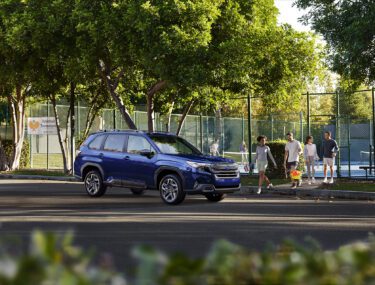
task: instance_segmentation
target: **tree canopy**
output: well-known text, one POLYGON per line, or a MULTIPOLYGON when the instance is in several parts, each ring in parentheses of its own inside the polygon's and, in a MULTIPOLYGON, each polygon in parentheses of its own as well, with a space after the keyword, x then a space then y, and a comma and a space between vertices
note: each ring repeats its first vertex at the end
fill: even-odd
POLYGON ((339 0, 296 0, 297 7, 310 9, 304 19, 305 23, 310 23, 312 27, 316 32, 320 33, 328 44, 330 62, 333 70, 347 78, 356 80, 370 84, 374 83, 375 77, 375 47, 374 43, 375 35, 375 2, 371 0, 353 1, 339 0))

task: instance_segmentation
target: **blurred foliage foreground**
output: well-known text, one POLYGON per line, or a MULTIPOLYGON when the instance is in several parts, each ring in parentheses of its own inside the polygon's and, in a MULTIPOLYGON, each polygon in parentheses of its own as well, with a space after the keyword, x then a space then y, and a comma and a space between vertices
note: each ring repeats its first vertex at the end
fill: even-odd
POLYGON ((30 285, 45 284, 111 284, 115 285, 126 284, 224 284, 345 284, 375 284, 375 239, 371 237, 368 243, 357 243, 344 246, 335 251, 324 251, 312 241, 307 247, 300 246, 290 241, 286 241, 277 247, 270 248, 262 253, 248 251, 243 248, 225 241, 217 241, 204 259, 191 259, 181 254, 167 256, 150 248, 144 247, 138 248, 133 252, 139 263, 136 274, 127 280, 123 274, 116 272, 108 262, 99 261, 99 265, 94 266, 90 260, 92 256, 73 246, 73 234, 57 235, 37 231, 32 234, 31 245, 25 254, 16 254, 14 249, 8 249, 3 241, 0 253, 0 284, 26 284, 30 285))

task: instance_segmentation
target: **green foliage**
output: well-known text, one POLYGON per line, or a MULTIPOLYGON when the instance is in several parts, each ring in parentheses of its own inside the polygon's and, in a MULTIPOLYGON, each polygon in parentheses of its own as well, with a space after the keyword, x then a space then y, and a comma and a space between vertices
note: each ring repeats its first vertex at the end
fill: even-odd
MULTIPOLYGON (((276 162, 278 168, 276 169, 275 169, 273 164, 268 157, 269 161, 267 170, 267 174, 271 177, 285 178, 284 158, 285 154, 285 146, 287 141, 280 140, 276 141, 267 142, 267 144, 270 148, 276 162)), ((299 164, 297 169, 301 171, 304 171, 305 167, 304 166, 304 160, 303 155, 300 155, 299 160, 299 164)), ((303 148, 303 144, 301 143, 301 144, 303 148)))
POLYGON ((364 91, 359 92, 359 90, 368 90, 368 87, 361 84, 357 81, 355 81, 342 77, 339 82, 339 95, 340 113, 350 117, 353 120, 368 120, 372 118, 372 110, 369 106, 369 102, 371 102, 372 98, 371 91, 364 91))
POLYGON ((132 279, 132 283, 126 283, 124 277, 117 273, 108 265, 96 266, 90 263, 90 256, 86 254, 79 248, 73 246, 73 235, 69 233, 64 235, 57 235, 37 231, 33 233, 30 248, 26 253, 15 255, 14 250, 12 255, 8 254, 5 243, 0 243, 0 285, 27 284, 60 284, 64 285, 79 284, 150 284, 173 285, 218 285, 249 284, 260 285, 269 284, 310 285, 329 284, 352 285, 369 285, 375 283, 375 241, 372 236, 368 242, 360 242, 347 245, 332 251, 324 251, 314 241, 308 240, 307 245, 303 247, 291 241, 284 241, 278 246, 273 246, 262 252, 252 251, 223 240, 216 241, 206 257, 198 259, 190 258, 182 254, 167 256, 149 247, 138 247, 134 252, 139 261, 139 265, 136 276, 132 279))
POLYGON ((375 2, 370 0, 358 1, 306 0, 297 0, 296 3, 299 8, 308 8, 309 13, 305 17, 305 22, 309 22, 312 26, 312 28, 321 34, 328 44, 331 64, 334 70, 345 77, 357 80, 361 82, 367 81, 369 83, 375 81, 375 64, 374 59, 375 47, 373 43, 375 34, 375 2))
POLYGON ((31 246, 28 252, 17 257, 8 254, 2 250, 0 257, 0 284, 4 285, 19 284, 59 284, 63 285, 78 284, 82 285, 101 284, 126 284, 121 276, 113 271, 109 268, 99 267, 90 267, 90 257, 80 249, 72 245, 73 235, 70 233, 60 236, 49 233, 44 233, 37 231, 32 234, 31 246))
MULTIPOLYGON (((21 153, 20 162, 20 168, 29 168, 30 166, 30 147, 29 142, 28 140, 24 140, 24 141, 21 153)), ((13 150, 13 142, 10 140, 5 140, 1 142, 3 146, 3 147, 9 163, 13 150)))

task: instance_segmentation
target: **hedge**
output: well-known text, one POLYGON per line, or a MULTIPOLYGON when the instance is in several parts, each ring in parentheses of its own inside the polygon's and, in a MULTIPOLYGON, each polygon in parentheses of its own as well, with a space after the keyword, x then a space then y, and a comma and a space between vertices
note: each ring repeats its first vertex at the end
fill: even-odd
MULTIPOLYGON (((20 164, 20 168, 29 168, 30 166, 30 150, 29 141, 25 139, 23 145, 23 147, 21 153, 20 164)), ((9 162, 12 155, 13 149, 13 142, 10 140, 4 140, 1 142, 4 149, 4 151, 8 159, 9 162)))
POLYGON ((107 284, 123 285, 127 284, 194 285, 233 285, 237 284, 266 285, 282 284, 295 285, 321 285, 325 284, 340 285, 360 285, 375 284, 375 241, 372 237, 368 242, 350 244, 333 251, 323 251, 313 240, 303 247, 291 241, 285 241, 279 246, 269 247, 265 252, 250 251, 242 247, 223 240, 216 242, 205 257, 196 259, 190 258, 183 254, 166 255, 149 247, 139 247, 132 251, 138 260, 138 267, 127 283, 124 275, 114 270, 114 265, 108 262, 108 255, 98 260, 100 266, 95 266, 92 262, 92 256, 86 253, 81 249, 73 246, 73 235, 69 233, 64 235, 47 234, 39 231, 32 234, 31 243, 27 251, 8 245, 0 245, 0 284, 4 285, 17 284, 88 284, 92 285, 107 284))
MULTIPOLYGON (((276 170, 271 160, 268 158, 269 161, 267 170, 267 174, 271 177, 276 177, 285 178, 284 158, 285 152, 285 146, 287 142, 288 141, 280 140, 279 141, 275 141, 267 142, 268 147, 269 146, 277 164, 278 168, 276 170)), ((300 155, 299 159, 299 163, 298 170, 302 171, 303 172, 305 168, 303 155, 300 155)), ((303 149, 304 145, 302 144, 301 144, 303 149)))

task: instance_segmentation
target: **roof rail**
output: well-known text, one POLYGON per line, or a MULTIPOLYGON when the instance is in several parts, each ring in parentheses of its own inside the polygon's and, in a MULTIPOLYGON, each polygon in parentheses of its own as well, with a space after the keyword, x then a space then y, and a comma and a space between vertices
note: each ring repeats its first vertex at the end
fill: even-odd
POLYGON ((144 132, 140 130, 128 129, 121 129, 123 130, 117 129, 103 129, 105 130, 100 130, 96 132, 144 132))

